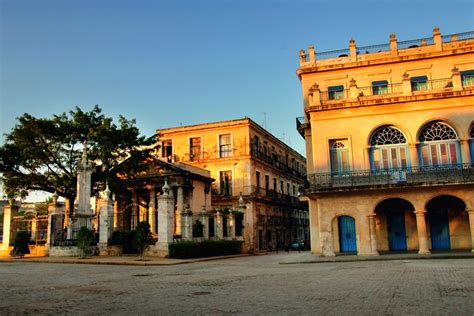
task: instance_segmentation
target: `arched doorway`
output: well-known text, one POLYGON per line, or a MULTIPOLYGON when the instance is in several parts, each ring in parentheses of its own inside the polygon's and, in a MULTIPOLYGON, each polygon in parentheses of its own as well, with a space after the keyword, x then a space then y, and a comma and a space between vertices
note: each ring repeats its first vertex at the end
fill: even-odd
POLYGON ((470 239, 467 212, 464 212, 466 205, 462 200, 456 197, 448 195, 443 195, 432 199, 426 204, 428 226, 430 230, 431 244, 431 250, 444 250, 464 248, 463 245, 468 243, 469 237, 470 239), (467 229, 467 233, 463 232, 467 229))
POLYGON ((357 252, 356 232, 355 221, 353 217, 347 216, 340 216, 337 218, 338 222, 339 240, 340 252, 344 253, 349 252, 357 252))
POLYGON ((376 207, 375 212, 378 218, 379 225, 379 230, 378 235, 382 235, 378 238, 381 244, 378 248, 383 251, 406 251, 413 248, 411 237, 415 228, 415 217, 413 213, 414 209, 413 205, 406 200, 399 198, 392 198, 381 201, 376 207))

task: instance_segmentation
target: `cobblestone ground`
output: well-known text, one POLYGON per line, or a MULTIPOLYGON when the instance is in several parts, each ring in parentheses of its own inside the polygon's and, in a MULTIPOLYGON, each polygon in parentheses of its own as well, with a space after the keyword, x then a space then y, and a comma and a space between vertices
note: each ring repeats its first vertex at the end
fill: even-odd
POLYGON ((379 314, 388 315, 411 314, 433 314, 474 315, 474 259, 426 260, 415 260, 283 265, 278 263, 301 254, 294 253, 252 257, 246 257, 173 266, 151 266, 145 267, 127 266, 29 263, 0 263, 0 315, 17 314, 105 314, 216 315, 223 314, 330 315, 379 314))

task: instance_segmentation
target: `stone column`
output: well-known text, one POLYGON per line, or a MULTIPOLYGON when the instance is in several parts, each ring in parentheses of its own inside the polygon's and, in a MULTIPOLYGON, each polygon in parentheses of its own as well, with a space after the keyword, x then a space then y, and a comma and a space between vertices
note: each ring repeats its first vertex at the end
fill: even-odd
POLYGON ((471 240, 471 248, 473 253, 474 251, 474 209, 466 209, 467 213, 468 211, 469 219, 470 228, 471 240))
POLYGON ((192 240, 193 237, 192 232, 192 219, 193 219, 192 215, 194 214, 192 212, 189 208, 181 212, 181 222, 182 230, 181 228, 182 238, 184 240, 192 240))
POLYGON ((354 39, 350 39, 349 45, 350 59, 352 61, 357 61, 357 52, 356 43, 354 39))
POLYGON ((309 106, 316 106, 321 105, 321 99, 319 86, 316 82, 314 85, 309 88, 308 96, 308 100, 309 106))
POLYGON ((166 180, 163 189, 163 194, 158 197, 158 240, 156 244, 156 249, 159 257, 167 257, 169 254, 169 244, 173 242, 174 224, 173 226, 174 206, 174 198, 173 193, 166 180))
POLYGON ((203 237, 205 240, 209 239, 209 221, 207 212, 205 207, 204 206, 199 215, 200 217, 200 219, 203 225, 203 237))
POLYGON ((390 36, 389 40, 390 44, 390 49, 392 53, 392 55, 397 56, 398 54, 398 48, 396 35, 393 33, 391 33, 390 36))
POLYGON ((371 255, 379 255, 379 253, 377 247, 376 227, 375 222, 375 218, 376 214, 370 214, 367 216, 368 220, 369 234, 370 237, 371 255))
POLYGON ((422 166, 420 164, 418 152, 418 147, 416 143, 412 143, 410 144, 409 145, 409 150, 411 165, 411 167, 418 167, 422 166))
POLYGON ((308 48, 309 61, 312 63, 314 63, 315 59, 315 50, 313 45, 310 45, 308 48))
POLYGON ((221 211, 220 210, 216 212, 215 217, 215 236, 218 240, 222 240, 223 238, 223 215, 221 211))
POLYGON ((235 234, 235 218, 234 214, 230 213, 228 216, 228 237, 232 238, 230 239, 235 239, 236 235, 235 234))
POLYGON ((304 49, 301 49, 300 52, 300 66, 304 64, 305 62, 306 64, 306 54, 304 49))
POLYGON ((156 219, 156 207, 155 203, 156 193, 155 188, 151 188, 150 191, 149 197, 148 212, 148 222, 150 225, 150 229, 151 233, 156 234, 156 229, 155 225, 156 219))
POLYGON ((176 225, 176 234, 179 235, 183 235, 182 228, 182 220, 181 216, 184 211, 185 211, 184 206, 184 191, 182 186, 178 186, 177 189, 177 204, 176 215, 177 215, 175 219, 177 224, 176 225))
POLYGON ((107 246, 108 240, 111 236, 112 232, 113 215, 114 201, 110 197, 110 191, 107 185, 105 190, 101 194, 100 204, 99 219, 99 249, 102 245, 102 247, 107 246))
POLYGON ((422 210, 420 211, 415 211, 417 228, 418 237, 419 245, 419 254, 430 254, 428 239, 427 235, 426 222, 425 215, 426 211, 422 210))
POLYGON ((8 252, 10 243, 11 231, 11 220, 13 216, 16 211, 16 206, 14 205, 15 201, 14 199, 9 200, 9 204, 4 206, 3 215, 3 237, 1 246, 0 251, 0 255, 3 251, 5 255, 6 255, 10 254, 8 252))
POLYGON ((471 162, 469 140, 467 139, 462 139, 461 138, 460 143, 462 158, 462 163, 466 164, 470 164, 471 162))

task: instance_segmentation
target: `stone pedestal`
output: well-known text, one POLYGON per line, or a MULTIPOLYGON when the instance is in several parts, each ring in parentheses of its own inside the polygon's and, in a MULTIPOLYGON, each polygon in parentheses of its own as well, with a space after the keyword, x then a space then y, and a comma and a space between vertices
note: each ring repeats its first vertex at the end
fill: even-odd
POLYGON ((110 197, 110 192, 107 186, 106 191, 102 192, 100 203, 99 224, 99 243, 98 245, 101 256, 105 252, 106 253, 108 241, 112 234, 113 212, 114 201, 110 197))
POLYGON ((173 223, 174 207, 174 199, 173 194, 171 190, 166 181, 163 187, 163 195, 158 196, 158 240, 155 246, 156 251, 158 256, 163 257, 167 257, 169 254, 169 244, 173 242, 174 227, 173 223))

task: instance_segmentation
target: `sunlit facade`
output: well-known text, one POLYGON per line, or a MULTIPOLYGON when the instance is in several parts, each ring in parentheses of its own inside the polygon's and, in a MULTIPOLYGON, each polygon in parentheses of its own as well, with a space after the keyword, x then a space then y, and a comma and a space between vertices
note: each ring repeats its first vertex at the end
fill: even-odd
POLYGON ((397 251, 418 251, 421 255, 440 250, 472 250, 474 242, 474 174, 473 170, 474 70, 474 31, 444 36, 435 27, 432 37, 407 41, 398 41, 393 33, 387 44, 359 47, 351 40, 347 49, 319 53, 310 45, 308 52, 300 51, 300 67, 297 72, 301 82, 304 101, 304 117, 297 119, 297 127, 306 142, 308 176, 309 184, 304 195, 309 200, 312 253, 328 256, 346 252, 368 255, 397 251))
POLYGON ((236 232, 235 237, 244 241, 244 251, 255 252, 286 247, 292 240, 309 240, 308 209, 307 204, 299 201, 298 196, 306 175, 306 159, 249 118, 241 119, 162 129, 157 130, 160 147, 158 155, 162 159, 170 162, 187 164, 202 168, 210 171, 211 177, 215 179, 211 189, 213 211, 219 210, 227 214, 242 212, 244 216, 235 218, 236 232))

